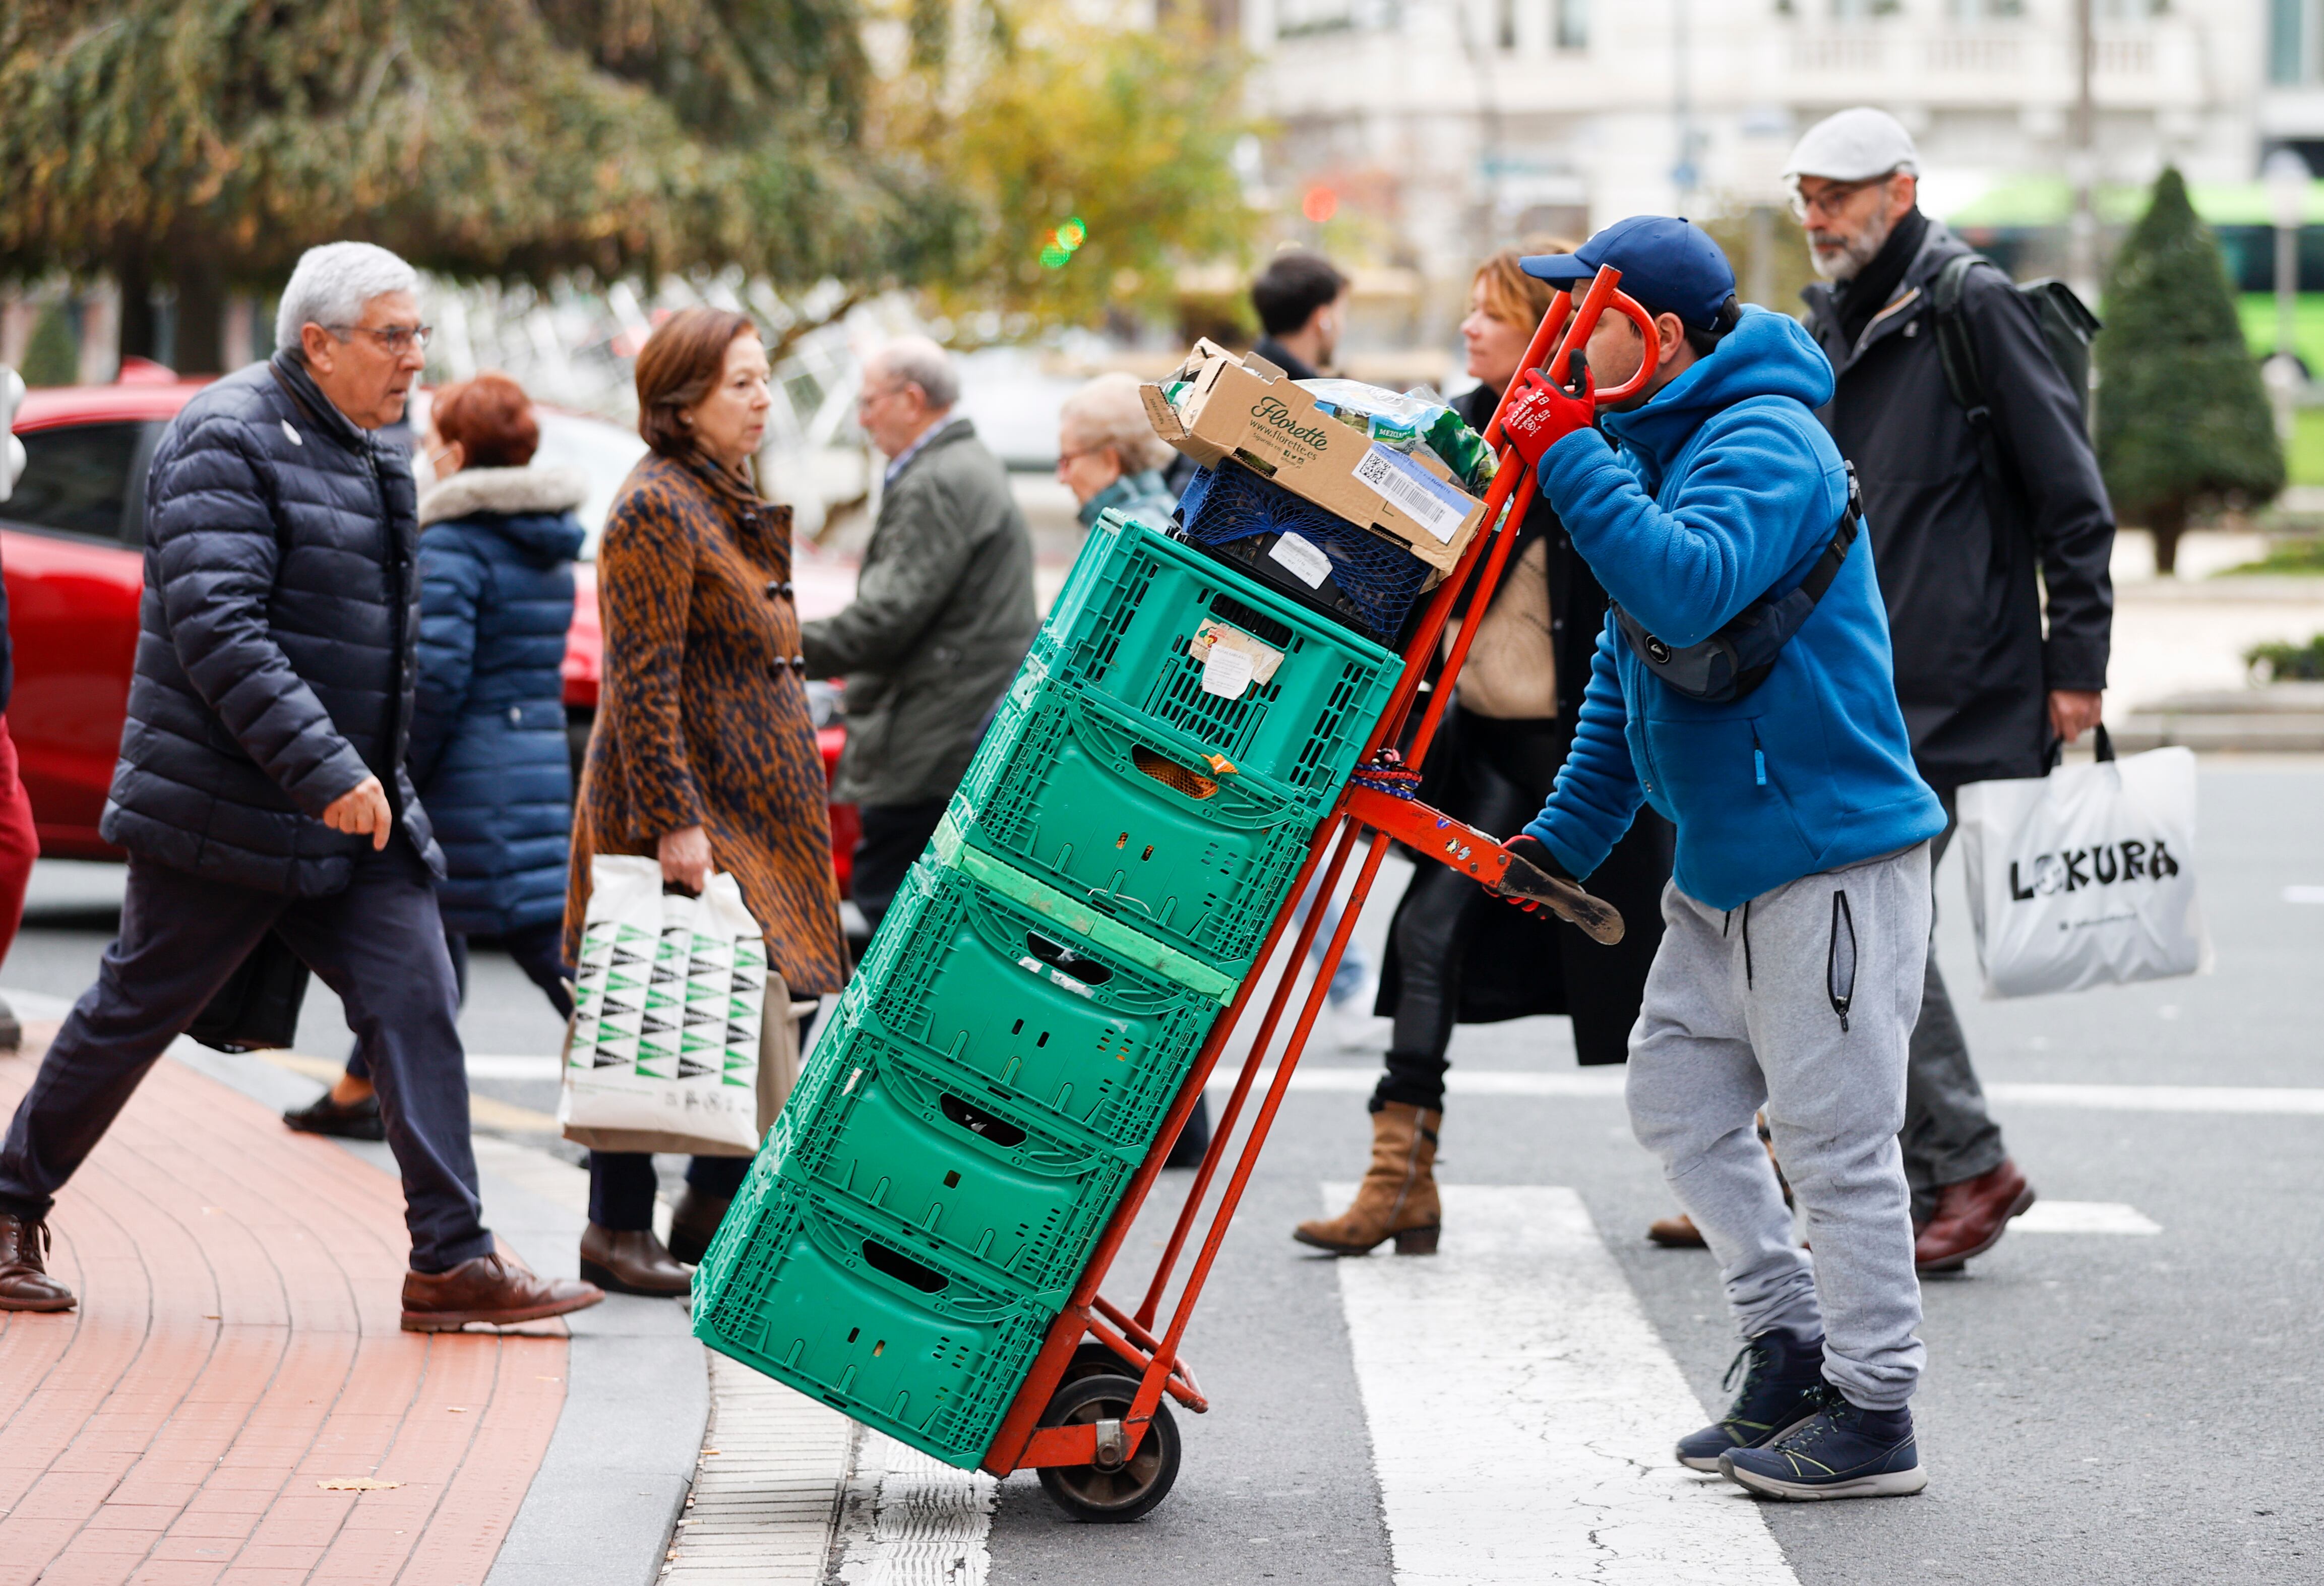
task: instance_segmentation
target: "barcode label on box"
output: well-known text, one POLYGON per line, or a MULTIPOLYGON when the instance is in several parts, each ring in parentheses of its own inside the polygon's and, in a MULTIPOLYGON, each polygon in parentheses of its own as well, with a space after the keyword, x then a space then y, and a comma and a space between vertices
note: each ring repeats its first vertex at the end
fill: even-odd
POLYGON ((1404 455, 1374 441, 1356 465, 1352 475, 1383 499, 1412 518, 1442 543, 1449 544, 1470 513, 1471 504, 1462 494, 1404 455))

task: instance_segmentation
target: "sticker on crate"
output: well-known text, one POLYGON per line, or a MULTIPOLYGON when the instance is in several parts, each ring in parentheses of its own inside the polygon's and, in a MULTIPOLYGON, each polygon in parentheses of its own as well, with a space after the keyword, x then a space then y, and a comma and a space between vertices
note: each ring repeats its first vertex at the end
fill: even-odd
POLYGON ((603 854, 593 861, 592 894, 576 969, 575 1010, 559 1104, 560 1122, 587 1128, 673 1131, 751 1148, 757 1145, 758 1073, 768 964, 764 941, 731 875, 715 875, 700 897, 665 896, 655 860, 603 854))
POLYGON ((1189 654, 1203 661, 1202 687, 1205 692, 1228 699, 1239 699, 1254 682, 1263 686, 1273 678, 1284 658, 1284 652, 1267 646, 1255 638, 1216 620, 1207 619, 1199 623, 1188 644, 1189 654))

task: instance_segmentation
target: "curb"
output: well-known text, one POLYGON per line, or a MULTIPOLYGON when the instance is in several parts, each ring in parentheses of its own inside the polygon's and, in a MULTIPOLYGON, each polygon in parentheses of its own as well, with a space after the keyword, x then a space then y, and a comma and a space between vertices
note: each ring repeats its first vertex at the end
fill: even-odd
POLYGON ((2135 752, 2166 746, 2185 746, 2199 752, 2324 752, 2324 684, 2288 682, 2246 689, 2209 691, 2172 696, 2137 707, 2110 733, 2119 750, 2135 752))
MULTIPOLYGON (((570 1336, 565 1400, 551 1441, 487 1578, 485 1586, 571 1586, 576 1581, 652 1584, 662 1568, 696 1470, 709 1409, 706 1351, 693 1339, 685 1310, 678 1304, 611 1295, 603 1304, 566 1318, 570 1336)), ((552 1157, 485 1136, 474 1138, 487 1223, 543 1276, 577 1277, 577 1244, 586 1220, 586 1176, 552 1157)), ((182 1039, 170 1049, 171 1057, 273 1110, 302 1105, 313 1098, 315 1084, 261 1057, 222 1055, 182 1039)), ((338 1141, 343 1148, 386 1173, 397 1171, 384 1144, 338 1141)))

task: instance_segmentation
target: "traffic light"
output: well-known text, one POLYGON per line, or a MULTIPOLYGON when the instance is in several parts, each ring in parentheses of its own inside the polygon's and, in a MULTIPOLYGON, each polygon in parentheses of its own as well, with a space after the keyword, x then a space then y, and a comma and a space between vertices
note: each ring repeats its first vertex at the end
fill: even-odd
POLYGON ((22 442, 13 433, 14 416, 26 391, 23 381, 13 368, 0 364, 0 437, 5 437, 0 443, 0 502, 5 502, 12 495, 14 484, 22 474, 26 463, 26 453, 22 442))

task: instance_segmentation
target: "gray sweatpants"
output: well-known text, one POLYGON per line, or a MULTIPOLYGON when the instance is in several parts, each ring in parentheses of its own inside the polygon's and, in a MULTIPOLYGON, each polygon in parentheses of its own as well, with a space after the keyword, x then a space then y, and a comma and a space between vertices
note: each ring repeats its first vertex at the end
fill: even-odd
POLYGON ((1886 858, 1803 878, 1721 912, 1667 887, 1663 899, 1665 934, 1650 972, 1628 1065, 1627 1097, 1636 1138, 1663 1160, 1666 1177, 1721 1266, 1728 1302, 1743 1339, 1777 1328, 1826 1338, 1825 1377, 1853 1403, 1874 1411, 1899 1407, 1910 1397, 1924 1360, 1909 1196, 1896 1134, 1904 1116, 1907 1046, 1919 1012, 1931 921, 1930 850, 1926 843, 1886 858), (1775 1171, 1755 1135, 1754 1114, 1764 1108, 1784 1173, 1805 1213, 1813 1258, 1798 1248, 1775 1171))

